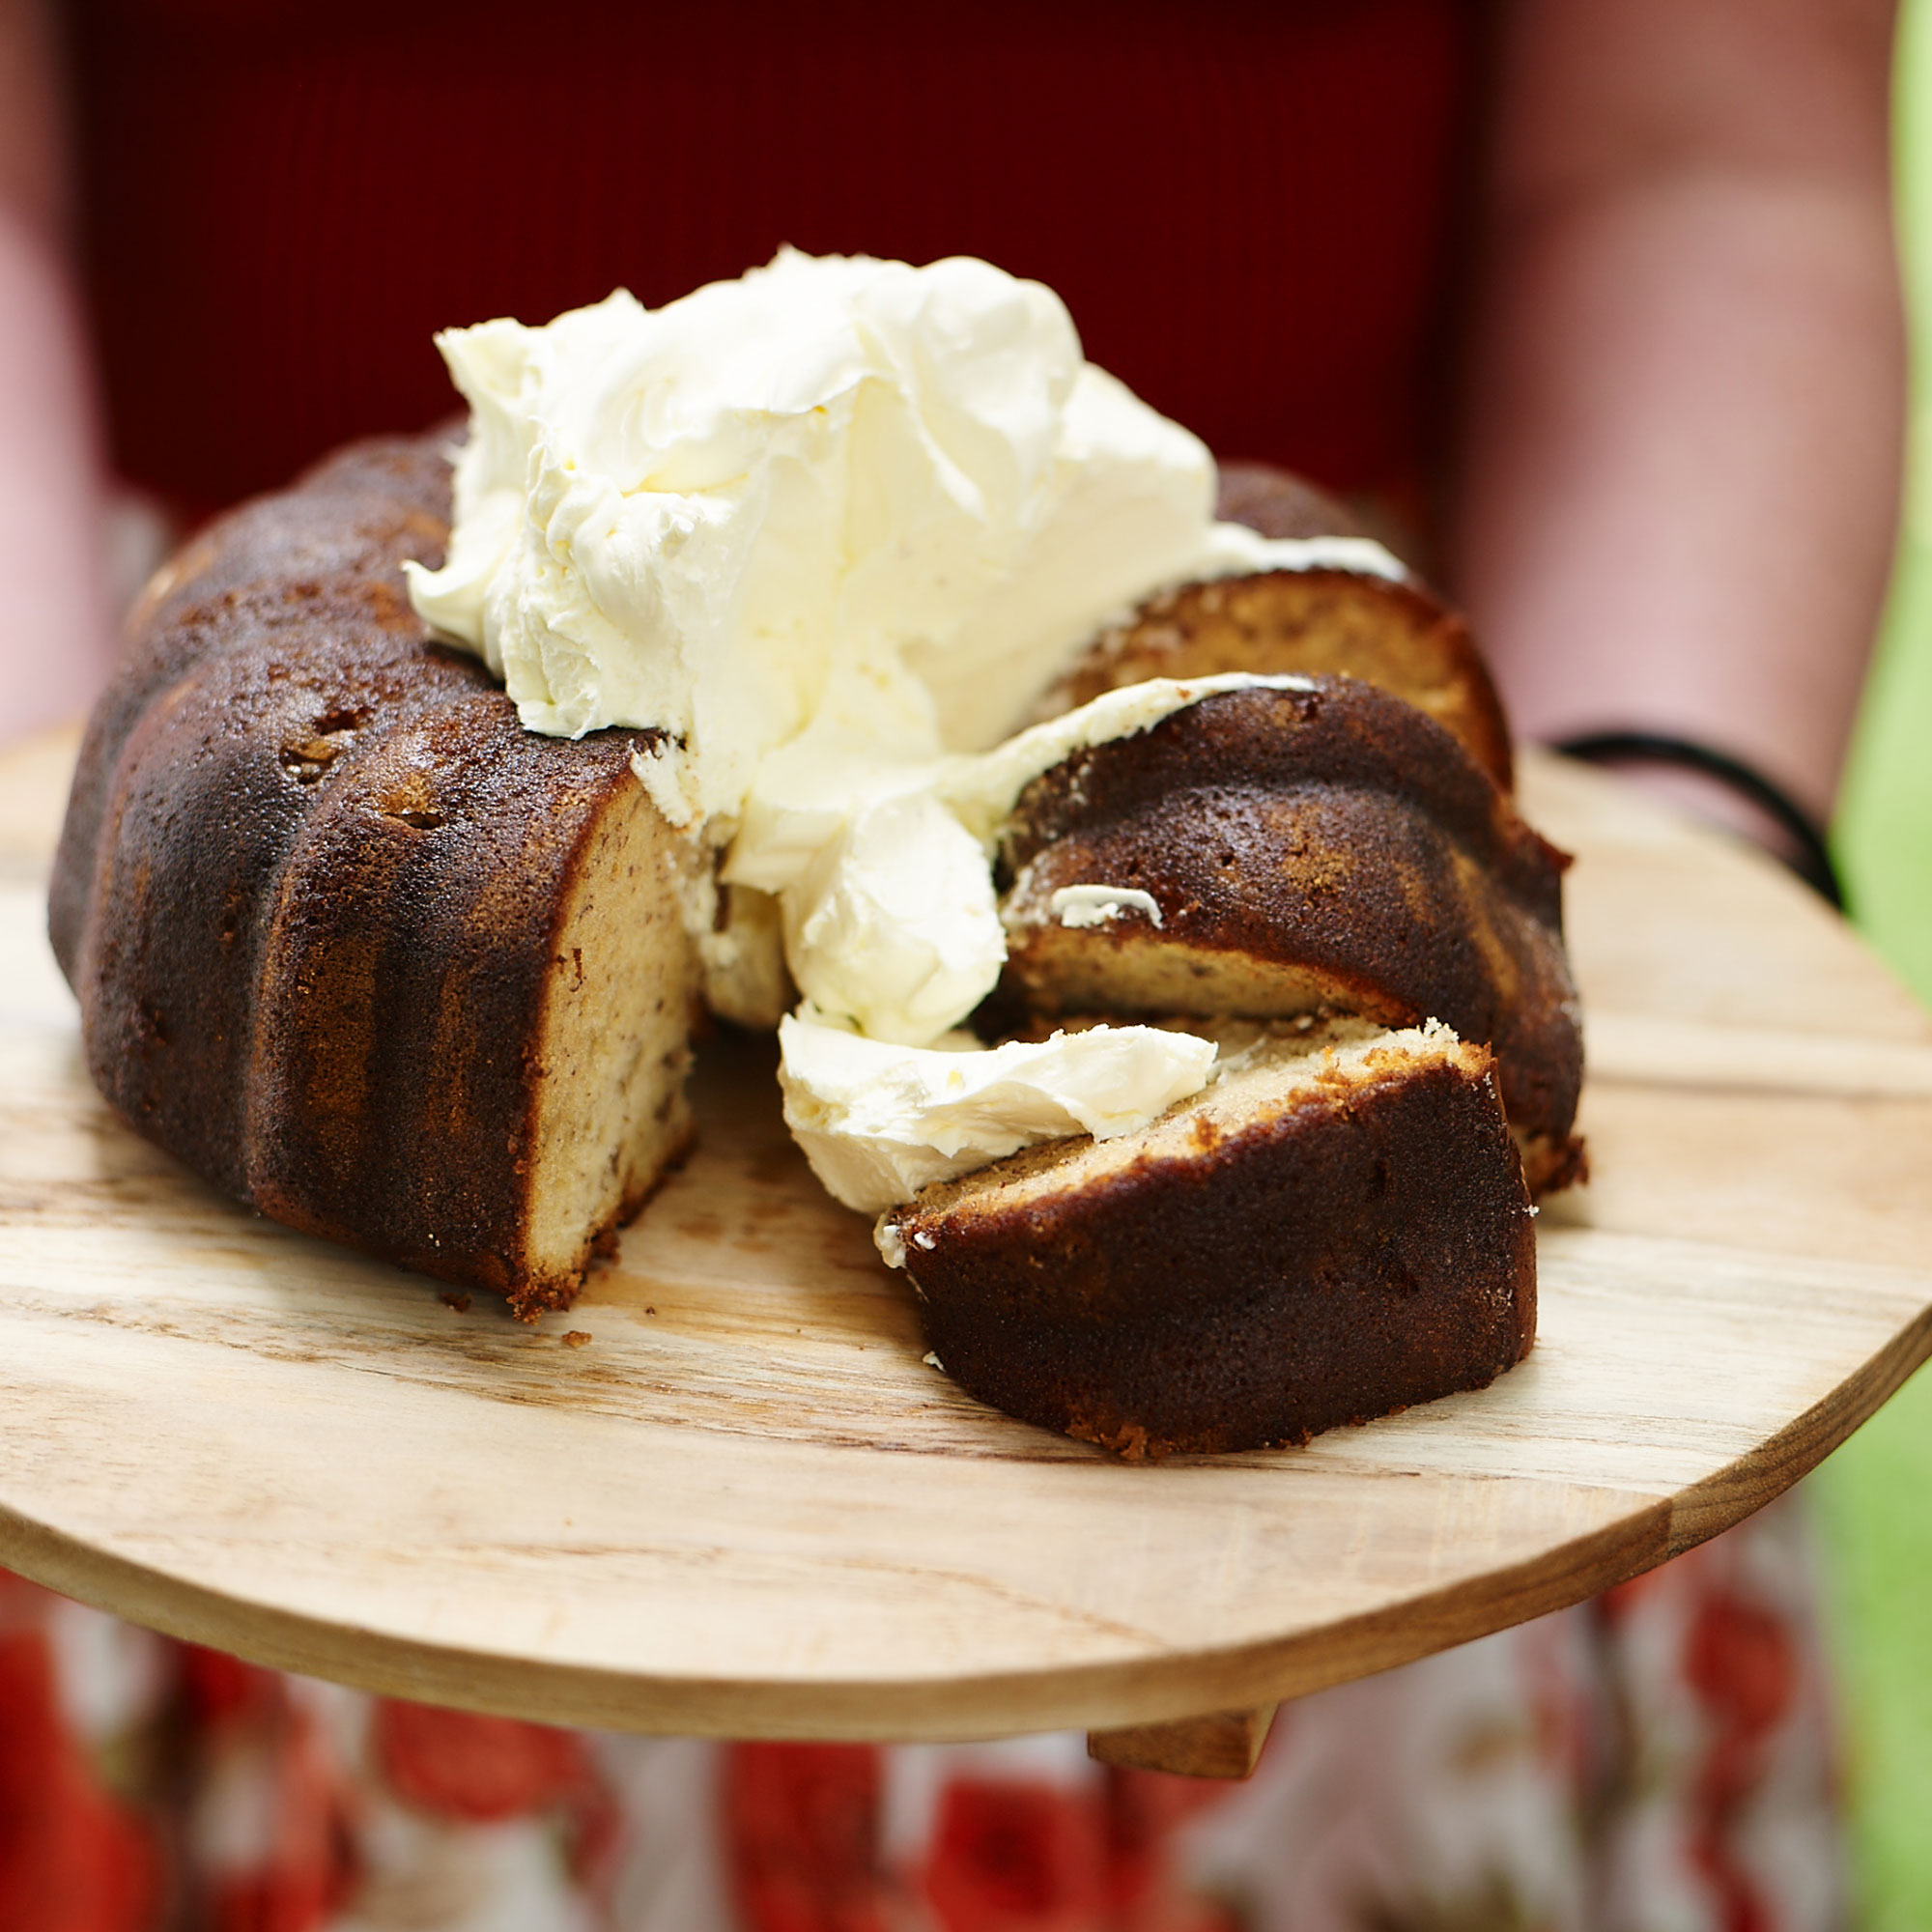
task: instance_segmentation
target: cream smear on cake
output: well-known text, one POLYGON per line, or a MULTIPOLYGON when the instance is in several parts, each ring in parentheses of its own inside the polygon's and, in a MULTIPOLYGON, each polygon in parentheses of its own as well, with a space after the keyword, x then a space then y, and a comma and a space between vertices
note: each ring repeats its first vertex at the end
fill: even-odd
POLYGON ((1064 928, 1082 929, 1107 924, 1123 916, 1142 918, 1157 929, 1164 922, 1157 900, 1143 890, 1085 882, 1059 888, 1051 895, 1049 913, 1064 928))
POLYGON ((1138 1128, 1205 1085, 1217 1052, 1212 1040, 1146 1027, 1101 1027, 985 1049, 967 1036, 956 1050, 895 1048, 800 1015, 781 1022, 786 1122, 827 1190, 849 1207, 874 1213, 912 1197, 920 1188, 974 1170, 1042 1140, 1086 1133, 1104 1140, 1138 1128))
MULTIPOLYGON (((807 1003, 784 1035, 787 1108, 853 1112, 847 1049, 810 1031, 923 1053, 958 1024, 995 982, 1006 952, 991 885, 989 838, 1026 781, 1081 746, 1137 730, 1227 679, 1130 689, 1012 738, 1013 727, 1096 632, 1164 586, 1257 570, 1340 568, 1401 579, 1404 567, 1378 544, 1345 537, 1278 542, 1213 520, 1214 466, 1206 446, 1085 359, 1065 306, 1048 290, 969 258, 912 266, 783 251, 767 267, 648 312, 624 291, 538 328, 499 320, 438 337, 472 421, 455 469, 455 526, 442 570, 407 566, 414 607, 440 633, 484 656, 532 729, 571 737, 608 725, 660 726, 672 741, 637 769, 666 816, 724 854, 724 880, 780 895, 785 958, 807 1003), (838 1061, 837 1095, 812 1070, 838 1061)), ((913 1071, 881 1070, 911 1143, 934 1150, 954 1133, 913 1071)), ((1066 1086, 1051 1103, 1013 1102, 1017 1144, 1087 1128, 1066 1086)), ((1065 1053, 1036 1062, 1039 1082, 1066 1079, 1065 1053)), ((711 949, 709 904, 697 904, 692 923, 711 949)))

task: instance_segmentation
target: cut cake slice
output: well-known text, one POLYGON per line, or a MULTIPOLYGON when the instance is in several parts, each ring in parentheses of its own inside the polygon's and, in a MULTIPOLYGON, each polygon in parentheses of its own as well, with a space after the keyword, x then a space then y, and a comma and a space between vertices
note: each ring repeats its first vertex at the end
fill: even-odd
POLYGON ((1135 1134, 1044 1144, 923 1192, 880 1220, 880 1246, 913 1280, 928 1343, 945 1371, 975 1396, 1009 1413, 1134 1458, 1278 1446, 1489 1381, 1527 1354, 1535 1332, 1535 1255, 1530 1202, 1501 1106, 1492 1055, 1439 1025, 1390 1033, 1356 1021, 1302 1032, 1290 1027, 1225 1029, 1218 1078, 1135 1134))

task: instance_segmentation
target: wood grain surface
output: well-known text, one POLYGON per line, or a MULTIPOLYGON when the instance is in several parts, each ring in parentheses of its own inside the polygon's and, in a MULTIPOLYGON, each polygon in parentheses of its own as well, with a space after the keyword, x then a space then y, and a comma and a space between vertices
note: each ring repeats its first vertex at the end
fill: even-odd
POLYGON ((981 1408, 926 1365, 901 1284, 875 1260, 866 1224, 820 1195, 780 1126, 768 1047, 720 1042, 703 1058, 700 1152, 650 1206, 572 1314, 523 1329, 484 1296, 459 1311, 432 1284, 285 1232, 214 1195, 117 1122, 83 1076, 74 1009, 43 942, 43 881, 72 744, 61 739, 0 759, 0 1562, 110 1610, 266 1662, 389 1691, 561 1722, 765 1737, 953 1738, 1068 1726, 1117 1729, 1261 1705, 1393 1664, 1577 1599, 1718 1531, 1776 1493, 1837 1443, 1932 1350, 1932 1027, 1838 921, 1773 866, 1554 759, 1524 760, 1528 814, 1578 855, 1569 900, 1593 1057, 1584 1113, 1596 1179, 1541 1218, 1542 1323, 1534 1356, 1492 1387, 1289 1451, 1131 1467, 981 1408))
POLYGON ((1092 1731, 1088 1737, 1089 1755, 1101 1762, 1132 1769, 1160 1771, 1170 1775, 1229 1781, 1247 1780, 1257 1768, 1279 1706, 1272 1703, 1238 1711, 1215 1713, 1152 1724, 1092 1731))

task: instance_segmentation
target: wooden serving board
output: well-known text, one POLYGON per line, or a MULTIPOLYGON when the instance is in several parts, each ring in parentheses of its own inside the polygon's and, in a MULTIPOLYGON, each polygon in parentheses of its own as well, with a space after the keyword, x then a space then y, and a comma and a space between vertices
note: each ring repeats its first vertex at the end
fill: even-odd
POLYGON ((874 1257, 866 1224, 821 1196, 781 1129, 767 1050, 720 1045, 702 1063, 700 1152, 650 1206, 572 1314, 526 1330, 483 1295, 460 1313, 429 1283, 282 1231, 213 1194, 113 1120, 83 1076, 73 1008, 43 943, 43 876, 72 749, 59 740, 0 760, 0 1563, 135 1620, 273 1663, 394 1692, 555 1721, 711 1734, 911 1739, 1149 1723, 1295 1694, 1399 1662, 1583 1597, 1717 1531, 1776 1494, 1849 1434, 1932 1349, 1932 1027, 1836 920, 1769 862, 1678 822, 1598 776, 1544 757, 1525 761, 1528 815, 1579 855, 1569 899, 1593 1065, 1584 1112, 1596 1180, 1541 1218, 1542 1330, 1532 1358, 1494 1386, 1289 1451, 1131 1467, 981 1408, 924 1363, 904 1289, 874 1257))

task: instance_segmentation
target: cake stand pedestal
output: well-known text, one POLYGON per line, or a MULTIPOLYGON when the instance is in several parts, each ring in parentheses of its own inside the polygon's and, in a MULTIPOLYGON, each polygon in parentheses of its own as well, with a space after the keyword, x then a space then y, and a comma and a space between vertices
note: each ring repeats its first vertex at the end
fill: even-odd
POLYGON ((283 1231, 213 1193, 117 1122, 84 1076, 74 1009, 43 941, 43 883, 72 748, 61 739, 0 759, 0 1564, 135 1621, 271 1664, 394 1693, 554 1722, 765 1738, 950 1739, 1081 1726, 1116 1760, 1237 1773, 1257 1747, 1263 1708, 1573 1603, 1710 1536, 1771 1499, 1848 1435, 1932 1350, 1932 1026, 1841 923, 1770 862, 1663 813, 1605 778, 1544 757, 1525 759, 1526 814, 1574 851, 1569 923, 1588 1015, 1590 1188, 1548 1204, 1540 1221, 1541 1333, 1531 1359, 1492 1386, 1291 1450, 1131 1466, 982 1408, 925 1364, 905 1287, 876 1261, 867 1225, 821 1195, 781 1127, 767 1046, 717 1042, 701 1065, 699 1152, 650 1205, 570 1315, 522 1328, 497 1306, 283 1231))

